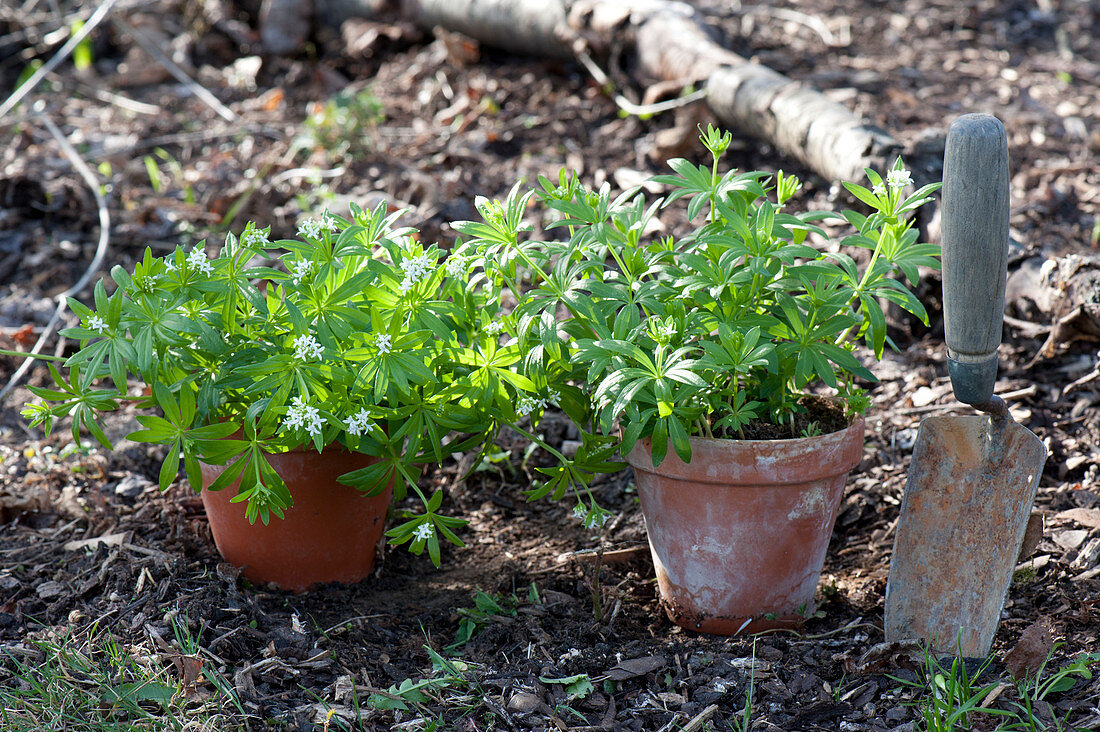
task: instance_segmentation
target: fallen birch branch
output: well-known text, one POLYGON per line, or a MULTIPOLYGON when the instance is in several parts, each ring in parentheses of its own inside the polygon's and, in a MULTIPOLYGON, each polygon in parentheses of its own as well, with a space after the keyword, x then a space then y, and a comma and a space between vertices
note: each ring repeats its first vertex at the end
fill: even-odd
MULTIPOLYGON (((560 58, 577 58, 582 51, 601 57, 620 52, 633 62, 630 69, 640 85, 660 81, 702 86, 707 90, 707 104, 723 125, 737 134, 760 138, 773 144, 781 154, 798 161, 829 181, 862 180, 864 167, 883 170, 893 161, 901 147, 887 132, 858 118, 851 110, 803 84, 746 59, 721 46, 701 15, 689 4, 665 0, 401 0, 401 15, 425 28, 441 27, 510 52, 560 58)), ((335 26, 350 16, 379 17, 378 0, 314 0, 320 19, 335 26)))

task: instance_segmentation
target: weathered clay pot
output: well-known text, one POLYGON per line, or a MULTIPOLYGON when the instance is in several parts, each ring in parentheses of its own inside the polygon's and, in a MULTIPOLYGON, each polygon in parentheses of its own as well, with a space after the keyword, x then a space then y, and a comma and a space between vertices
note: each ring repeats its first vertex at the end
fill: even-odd
POLYGON ((686 465, 671 449, 660 467, 652 467, 649 439, 638 442, 626 459, 633 467, 645 519, 663 605, 672 622, 689 629, 725 635, 796 626, 810 609, 848 474, 861 460, 865 422, 860 418, 846 430, 820 436, 785 440, 731 440, 691 438, 692 462, 686 465))
MULTIPOLYGON (((366 497, 353 488, 337 483, 338 476, 371 464, 374 458, 336 448, 327 448, 323 451, 296 451, 268 456, 269 462, 285 481, 293 499, 293 506, 285 510, 284 520, 272 514, 268 526, 258 520, 252 525, 245 517, 245 503, 230 503, 238 490, 238 482, 218 491, 202 490, 202 498, 217 548, 226 561, 241 568, 243 576, 256 583, 273 583, 284 589, 301 592, 316 584, 327 582, 355 582, 368 576, 373 567, 377 545, 383 533, 393 486, 376 497, 366 497)), ((223 466, 202 465, 203 485, 208 487, 223 471, 223 466)))

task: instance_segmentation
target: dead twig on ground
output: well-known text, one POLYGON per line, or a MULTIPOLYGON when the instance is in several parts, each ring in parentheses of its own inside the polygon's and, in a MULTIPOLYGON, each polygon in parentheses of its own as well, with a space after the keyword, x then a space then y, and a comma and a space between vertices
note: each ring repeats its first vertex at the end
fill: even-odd
POLYGON ((639 105, 635 104, 622 95, 614 91, 614 83, 587 52, 582 47, 576 50, 577 59, 599 85, 610 90, 609 94, 618 107, 627 114, 635 116, 645 116, 652 115, 678 108, 705 99, 707 95, 706 89, 700 89, 678 98, 646 105, 639 105))
POLYGON ((839 39, 820 18, 787 8, 778 8, 761 5, 739 5, 730 9, 734 13, 745 15, 765 15, 778 19, 797 23, 814 31, 828 47, 843 47, 851 44, 850 26, 846 26, 842 31, 839 39))
POLYGON ((112 23, 120 30, 124 32, 163 66, 167 71, 201 100, 209 106, 226 121, 233 122, 238 119, 238 115, 223 104, 211 92, 194 80, 177 64, 170 58, 142 31, 130 25, 119 18, 112 18, 112 23))
POLYGON ((84 25, 75 33, 69 39, 55 55, 38 69, 26 82, 16 89, 0 106, 0 119, 16 107, 25 96, 29 93, 62 61, 69 56, 79 43, 90 34, 92 30, 105 19, 117 0, 106 0, 96 10, 84 25))
MULTIPOLYGON (((28 354, 38 354, 54 331, 66 308, 68 297, 78 295, 87 285, 98 270, 104 259, 108 248, 110 225, 110 217, 106 201, 98 181, 92 171, 68 141, 61 131, 48 116, 40 113, 31 118, 39 121, 55 139, 67 159, 91 190, 97 204, 100 232, 96 252, 88 266, 78 281, 68 289, 56 296, 57 307, 50 320, 44 328, 28 354)), ((29 355, 20 365, 0 393, 0 402, 24 377, 35 359, 29 355)), ((110 6, 114 0, 109 0, 104 6, 110 6)))

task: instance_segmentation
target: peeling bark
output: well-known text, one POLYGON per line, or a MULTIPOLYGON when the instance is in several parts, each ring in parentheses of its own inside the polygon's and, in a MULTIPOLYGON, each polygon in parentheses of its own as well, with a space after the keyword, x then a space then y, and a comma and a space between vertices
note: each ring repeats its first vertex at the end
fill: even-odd
MULTIPOLYGON (((709 107, 728 130, 770 142, 784 155, 797 160, 829 181, 862 180, 864 167, 884 170, 900 151, 900 146, 887 132, 858 118, 846 107, 825 97, 819 92, 770 69, 751 62, 721 46, 696 10, 685 3, 665 0, 401 0, 402 12, 407 18, 428 29, 439 26, 511 52, 561 58, 574 57, 578 49, 587 49, 597 56, 623 52, 634 61, 632 70, 642 86, 659 80, 707 86, 709 107)), ((354 14, 373 15, 378 5, 367 0, 315 0, 319 12, 331 23, 354 14)))
MULTIPOLYGON (((1100 340, 1100 257, 1070 254, 1058 259, 1048 259, 1041 256, 1025 261, 1009 278, 1006 291, 1006 301, 1012 304, 1018 312, 1024 315, 1031 314, 1032 319, 1049 322, 1048 337, 1031 363, 1055 356, 1061 347, 1078 340, 1093 341, 1100 340)), ((1016 327, 1026 330, 1031 323, 1013 319, 1016 327)), ((1038 334, 1038 330, 1032 330, 1031 335, 1038 334)))

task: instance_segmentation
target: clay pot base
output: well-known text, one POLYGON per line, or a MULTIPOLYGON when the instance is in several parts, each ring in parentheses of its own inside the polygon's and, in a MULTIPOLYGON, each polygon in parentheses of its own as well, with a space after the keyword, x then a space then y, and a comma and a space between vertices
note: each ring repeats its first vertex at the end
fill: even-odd
MULTIPOLYGON (((317 584, 332 582, 352 583, 366 578, 373 568, 377 546, 383 534, 393 487, 376 496, 367 498, 353 488, 340 484, 337 479, 343 474, 371 464, 374 460, 362 454, 326 449, 320 453, 299 451, 267 456, 271 465, 286 482, 295 505, 285 510, 285 520, 272 515, 268 524, 247 522, 244 503, 231 503, 238 490, 236 483, 220 491, 202 490, 202 497, 217 548, 226 561, 241 568, 244 578, 258 584, 273 583, 281 589, 302 592, 317 584)), ((204 484, 209 485, 222 471, 223 467, 202 465, 204 484)))
POLYGON ((724 635, 756 632, 770 628, 799 626, 813 599, 847 476, 862 458, 864 421, 858 420, 845 430, 815 437, 786 440, 726 440, 691 438, 692 462, 686 465, 671 450, 659 467, 652 466, 648 440, 639 441, 627 457, 634 470, 662 602, 670 619, 686 629, 724 635))
POLYGON ((773 630, 783 629, 798 630, 804 623, 804 618, 800 617, 786 618, 768 617, 768 612, 757 618, 745 617, 726 617, 709 615, 688 609, 675 602, 661 598, 660 604, 670 621, 683 628, 694 631, 723 636, 743 636, 773 630))

